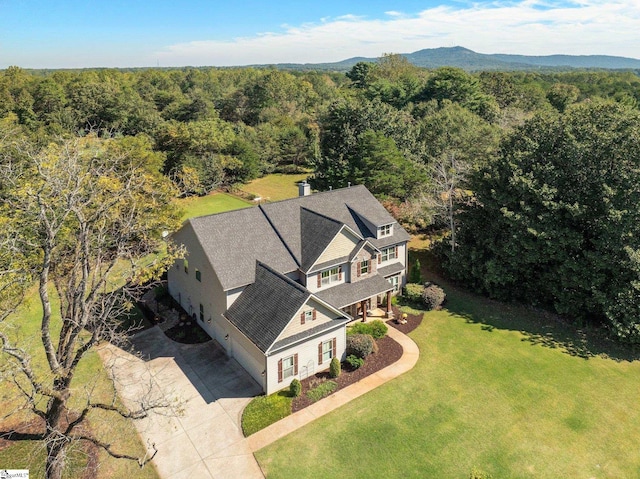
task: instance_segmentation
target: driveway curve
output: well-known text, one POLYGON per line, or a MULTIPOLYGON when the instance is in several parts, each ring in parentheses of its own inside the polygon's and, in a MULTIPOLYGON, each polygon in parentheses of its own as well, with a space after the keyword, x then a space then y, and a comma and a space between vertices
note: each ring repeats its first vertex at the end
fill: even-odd
POLYGON ((149 417, 134 423, 151 454, 155 445, 157 453, 152 462, 163 479, 184 479, 191 478, 214 479, 262 479, 264 476, 252 453, 413 368, 419 358, 419 350, 414 341, 391 326, 388 334, 403 347, 403 355, 397 362, 308 407, 289 416, 247 438, 243 436, 241 429, 241 413, 251 399, 262 392, 259 386, 235 360, 227 358, 223 350, 215 341, 194 345, 179 344, 171 340, 156 326, 131 337, 134 355, 107 343, 98 350, 105 365, 109 370, 122 400, 133 407, 134 401, 144 395, 150 400, 162 401, 171 407, 151 411, 149 417))

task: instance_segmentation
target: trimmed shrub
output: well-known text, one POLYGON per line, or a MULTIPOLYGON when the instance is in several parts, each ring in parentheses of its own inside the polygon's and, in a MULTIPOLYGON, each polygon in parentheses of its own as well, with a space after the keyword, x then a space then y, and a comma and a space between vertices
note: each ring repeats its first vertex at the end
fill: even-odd
POLYGON ((388 330, 387 325, 383 321, 379 320, 375 320, 369 323, 368 323, 371 327, 371 334, 374 339, 380 339, 386 335, 388 330))
POLYGON ((296 378, 295 380, 294 378, 290 384, 290 390, 291 396, 295 397, 299 397, 301 394, 302 390, 302 386, 300 381, 296 378))
POLYGON ((333 357, 330 363, 329 372, 330 377, 333 378, 337 378, 341 373, 341 367, 340 362, 337 357, 333 357))
POLYGON ((348 329, 347 334, 366 334, 370 335, 375 339, 379 339, 385 336, 389 328, 380 320, 375 320, 367 323, 362 323, 360 322, 356 323, 348 329))
POLYGON ((420 284, 412 283, 407 283, 404 289, 404 295, 407 300, 413 303, 421 303, 423 300, 423 296, 424 286, 420 284))
POLYGON ((446 299, 446 295, 442 288, 432 283, 426 283, 422 294, 422 298, 424 303, 429 310, 435 309, 439 309, 442 305, 446 299))
POLYGON ((416 259, 410 270, 408 281, 409 283, 413 283, 418 284, 422 283, 423 281, 421 273, 421 267, 419 259, 416 258, 416 259))
POLYGON ((358 357, 363 359, 367 356, 372 353, 374 346, 375 341, 371 335, 365 334, 352 334, 347 337, 347 342, 346 351, 347 355, 354 355, 358 357))
POLYGON ((346 357, 346 361, 353 369, 357 369, 364 365, 365 360, 354 355, 350 355, 346 357))

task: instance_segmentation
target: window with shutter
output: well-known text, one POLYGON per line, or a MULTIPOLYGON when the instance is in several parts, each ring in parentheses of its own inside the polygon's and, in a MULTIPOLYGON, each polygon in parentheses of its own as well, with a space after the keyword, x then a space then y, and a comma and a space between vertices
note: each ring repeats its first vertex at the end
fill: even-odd
POLYGON ((320 344, 320 350, 321 354, 319 358, 319 364, 328 363, 335 355, 335 339, 325 341, 320 344))
POLYGON ((293 355, 286 358, 281 359, 278 363, 279 373, 279 383, 283 380, 296 374, 297 364, 297 355, 293 355))
POLYGON ((359 267, 358 269, 359 271, 358 276, 368 274, 370 270, 370 264, 369 260, 366 259, 359 263, 359 267))

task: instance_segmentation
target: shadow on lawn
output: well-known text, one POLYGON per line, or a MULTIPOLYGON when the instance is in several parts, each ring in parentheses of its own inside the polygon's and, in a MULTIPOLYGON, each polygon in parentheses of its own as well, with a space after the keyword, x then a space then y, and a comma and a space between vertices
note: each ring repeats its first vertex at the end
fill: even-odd
POLYGON ((467 322, 481 324, 481 329, 490 333, 495 329, 519 331, 524 335, 523 341, 527 341, 532 344, 561 350, 570 355, 586 359, 598 356, 605 357, 618 361, 634 361, 640 359, 640 347, 624 344, 607 337, 603 331, 593 327, 580 327, 557 315, 547 311, 513 303, 505 303, 489 299, 483 296, 472 293, 446 280, 439 274, 434 272, 433 258, 426 252, 422 251, 417 254, 423 266, 423 274, 426 279, 440 284, 447 294, 447 302, 445 308, 451 312, 465 318, 467 322))

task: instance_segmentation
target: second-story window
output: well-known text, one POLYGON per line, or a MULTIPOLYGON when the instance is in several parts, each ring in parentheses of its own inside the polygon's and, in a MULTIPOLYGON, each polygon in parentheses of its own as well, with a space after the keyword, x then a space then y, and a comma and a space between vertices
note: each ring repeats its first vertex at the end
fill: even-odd
POLYGON ((380 226, 379 233, 379 237, 383 237, 388 236, 392 234, 392 226, 393 225, 389 224, 381 227, 380 226))
POLYGON ((364 275, 369 273, 369 260, 366 260, 366 259, 361 262, 360 261, 359 273, 360 275, 364 275))
POLYGON ((321 285, 326 286, 332 283, 339 281, 340 277, 340 268, 336 267, 329 270, 326 270, 321 273, 321 285))
POLYGON ((394 246, 393 247, 387 248, 381 250, 381 261, 384 262, 390 260, 397 259, 397 248, 398 247, 394 246))

